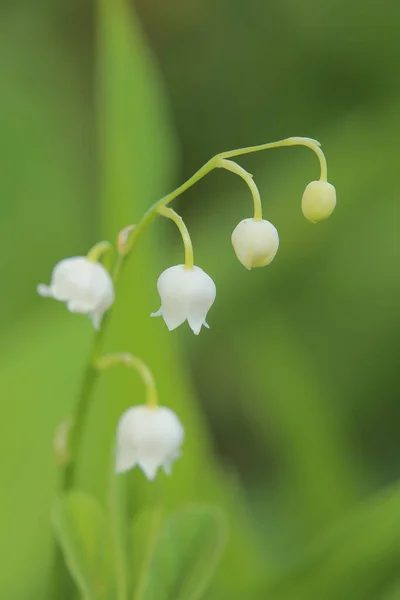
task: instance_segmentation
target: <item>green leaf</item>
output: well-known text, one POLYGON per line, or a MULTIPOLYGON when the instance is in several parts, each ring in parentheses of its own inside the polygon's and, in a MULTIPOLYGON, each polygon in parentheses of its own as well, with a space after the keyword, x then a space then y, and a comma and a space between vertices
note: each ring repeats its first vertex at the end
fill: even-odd
POLYGON ((8 273, 9 285, 2 295, 0 317, 0 327, 3 331, 9 327, 13 319, 19 320, 22 311, 28 311, 41 302, 40 298, 32 293, 37 283, 45 280, 56 261, 69 254, 84 252, 91 239, 91 218, 86 214, 85 207, 92 190, 86 161, 87 153, 81 139, 83 122, 90 117, 90 109, 86 107, 81 85, 89 77, 82 67, 86 60, 78 53, 80 65, 71 70, 77 45, 66 36, 62 39, 54 24, 59 17, 60 3, 49 3, 46 10, 38 9, 37 2, 13 3, 2 16, 0 26, 0 69, 1 73, 0 126, 2 137, 0 156, 2 167, 2 216, 0 224, 0 234, 3 249, 0 255, 0 269, 8 273), (30 251, 19 252, 26 244, 30 251), (70 83, 67 90, 65 84, 66 76, 70 83), (12 66, 6 56, 13 56, 12 66), (63 102, 69 109, 67 114, 63 108, 63 102), (25 99, 29 97, 29 111, 25 99), (17 277, 22 270, 25 277, 17 277))
POLYGON ((91 497, 79 491, 73 491, 62 497, 57 501, 53 514, 53 525, 68 567, 73 578, 84 599, 89 600, 112 598, 111 592, 113 584, 112 579, 112 566, 111 543, 105 515, 99 504, 91 497))
POLYGON ((265 596, 275 600, 310 600, 322 598, 326 600, 375 600, 380 597, 397 582, 400 564, 400 484, 396 487, 370 500, 360 507, 333 529, 306 553, 299 563, 289 571, 285 572, 275 584, 267 589, 265 596))
POLYGON ((98 40, 97 52, 98 66, 98 125, 100 132, 99 146, 101 166, 99 174, 101 181, 101 225, 105 235, 115 236, 118 230, 128 225, 142 213, 165 190, 164 186, 171 180, 171 169, 175 161, 174 142, 165 103, 163 90, 150 49, 143 35, 131 3, 126 0, 97 0, 97 18, 98 40))
POLYGON ((147 552, 144 557, 142 575, 137 584, 134 600, 199 600, 205 592, 220 559, 226 543, 227 531, 224 516, 220 510, 212 507, 192 506, 178 512, 165 522, 158 540, 155 544, 154 537, 156 521, 153 514, 153 527, 148 536, 147 552))
MULTIPOLYGON (((213 458, 211 442, 202 411, 193 394, 175 342, 162 321, 149 320, 148 315, 159 302, 156 285, 157 278, 163 269, 172 264, 166 252, 159 261, 161 223, 156 221, 138 242, 118 282, 115 307, 107 334, 107 349, 129 351, 140 356, 152 369, 160 391, 160 402, 175 410, 188 432, 181 460, 177 461, 171 479, 160 475, 160 483, 167 511, 177 510, 189 502, 215 503, 222 506, 231 526, 232 535, 216 584, 233 598, 240 598, 265 572, 252 531, 247 528, 245 513, 240 503, 240 494, 228 478, 221 473, 213 458), (244 566, 232 576, 232 566, 239 563, 244 566)), ((174 140, 171 135, 165 100, 160 78, 131 2, 98 0, 96 4, 98 20, 98 114, 101 131, 101 214, 102 238, 114 239, 122 227, 137 222, 152 203, 173 189, 174 140)), ((114 442, 116 422, 129 405, 144 402, 143 382, 131 373, 118 369, 104 375, 96 391, 96 409, 92 412, 79 471, 87 487, 96 494, 104 492, 104 466, 114 442)), ((129 499, 131 512, 142 511, 148 500, 149 483, 137 468, 131 474, 134 490, 129 499)), ((181 328, 177 336, 189 335, 189 330, 181 328)))
POLYGON ((14 325, 12 335, 3 336, 0 351, 2 358, 0 388, 1 397, 6 399, 0 441, 2 484, 4 492, 0 500, 0 554, 2 562, 0 573, 0 597, 11 598, 18 600, 54 598, 54 594, 47 591, 50 581, 49 573, 52 563, 51 555, 54 550, 54 538, 51 530, 50 515, 57 483, 57 475, 51 440, 58 425, 69 415, 76 391, 78 377, 90 343, 90 324, 85 317, 75 319, 62 306, 50 303, 41 310, 34 312, 31 319, 21 317, 19 323, 14 325), (15 573, 23 570, 24 578, 16 578, 15 573), (16 433, 16 426, 23 435, 16 433))
POLYGON ((397 579, 394 584, 390 585, 390 587, 388 592, 382 596, 382 600, 399 600, 400 598, 400 581, 397 579))
POLYGON ((131 543, 132 553, 131 559, 132 567, 131 571, 133 586, 135 590, 135 598, 141 598, 148 585, 148 581, 150 573, 150 566, 164 521, 164 516, 161 508, 156 508, 143 511, 133 522, 131 543))

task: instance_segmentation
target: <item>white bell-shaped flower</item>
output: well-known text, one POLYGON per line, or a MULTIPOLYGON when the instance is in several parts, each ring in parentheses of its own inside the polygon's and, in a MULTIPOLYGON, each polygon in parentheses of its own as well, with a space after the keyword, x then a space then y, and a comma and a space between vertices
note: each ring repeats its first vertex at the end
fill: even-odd
POLYGON ((334 186, 328 182, 319 180, 320 181, 313 181, 307 185, 302 198, 302 211, 304 216, 311 222, 316 223, 327 219, 333 211, 336 205, 336 191, 334 186))
POLYGON ((114 300, 114 286, 109 273, 100 263, 90 261, 87 257, 80 256, 62 260, 55 267, 52 272, 50 285, 39 284, 36 289, 41 296, 50 297, 66 303, 68 310, 77 313, 89 314, 95 329, 99 329, 103 314, 111 305, 114 300))
POLYGON ((272 261, 276 254, 279 246, 279 238, 277 230, 268 220, 259 220, 252 218, 248 218, 243 220, 237 225, 232 234, 232 242, 237 258, 247 269, 251 269, 255 267, 261 267, 267 265, 272 261))
POLYGON ((208 328, 205 318, 216 297, 216 287, 214 281, 200 268, 196 266, 189 268, 182 265, 176 265, 165 270, 160 276, 157 283, 157 287, 161 300, 161 307, 156 313, 152 313, 151 317, 162 316, 169 330, 174 330, 186 320, 194 333, 198 335, 203 325, 208 328))
POLYGON ((184 436, 184 429, 179 419, 171 409, 161 406, 153 407, 142 405, 129 408, 120 418, 117 428, 116 461, 115 467, 117 473, 123 473, 138 465, 149 480, 153 480, 157 474, 158 468, 162 467, 166 474, 170 474, 172 462, 180 456, 180 449, 184 436))

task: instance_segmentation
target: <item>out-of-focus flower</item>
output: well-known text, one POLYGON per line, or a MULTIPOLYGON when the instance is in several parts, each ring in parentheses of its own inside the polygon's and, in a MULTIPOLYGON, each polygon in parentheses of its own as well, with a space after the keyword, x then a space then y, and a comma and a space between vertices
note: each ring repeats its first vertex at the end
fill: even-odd
POLYGON ((232 234, 232 243, 238 260, 248 269, 268 265, 274 258, 277 252, 279 245, 279 238, 277 230, 269 221, 250 218, 243 220, 237 225, 232 234))
POLYGON ((165 270, 160 276, 157 283, 157 287, 161 300, 161 308, 150 316, 162 316, 167 326, 170 331, 176 328, 186 320, 194 333, 198 335, 203 325, 208 328, 205 318, 216 297, 216 287, 214 281, 200 268, 196 266, 188 268, 183 265, 176 265, 165 270))
POLYGON ((184 429, 179 419, 171 409, 161 406, 152 407, 144 405, 129 408, 120 418, 117 429, 116 466, 116 473, 122 473, 138 465, 149 480, 153 480, 157 474, 158 468, 162 467, 166 473, 170 475, 172 462, 180 456, 180 449, 184 436, 184 429))
POLYGON ((42 297, 50 297, 66 303, 68 310, 77 313, 89 314, 95 329, 99 329, 104 312, 112 305, 115 296, 113 282, 108 272, 100 263, 90 261, 87 257, 80 256, 65 259, 59 262, 53 269, 50 285, 40 284, 36 287, 38 292, 42 297))
POLYGON ((313 181, 307 185, 302 198, 302 211, 304 216, 311 222, 316 223, 326 219, 331 215, 336 205, 336 191, 334 186, 326 181, 319 180, 317 181, 313 181))

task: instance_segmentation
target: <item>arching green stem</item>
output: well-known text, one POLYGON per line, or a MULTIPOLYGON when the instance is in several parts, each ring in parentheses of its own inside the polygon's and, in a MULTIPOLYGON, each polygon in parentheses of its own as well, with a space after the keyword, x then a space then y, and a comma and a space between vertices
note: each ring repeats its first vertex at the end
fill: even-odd
MULTIPOLYGON (((116 284, 122 269, 126 265, 133 246, 149 224, 176 198, 216 168, 227 168, 225 161, 232 167, 233 163, 225 159, 265 150, 290 146, 304 146, 312 150, 318 157, 321 169, 320 180, 327 181, 327 170, 326 159, 318 141, 304 137, 292 137, 274 142, 220 153, 209 160, 199 170, 180 186, 152 205, 143 216, 136 226, 127 228, 124 232, 124 238, 123 251, 118 256, 113 268, 113 280, 116 284)), ((69 451, 70 461, 63 469, 61 486, 64 491, 74 486, 76 466, 79 455, 80 447, 91 397, 97 377, 98 371, 95 366, 96 362, 102 351, 104 337, 111 312, 110 309, 103 319, 101 330, 95 334, 89 361, 85 371, 73 419, 74 425, 71 430, 69 451)), ((243 177, 246 172, 237 164, 234 172, 243 177)), ((100 247, 104 247, 101 242, 100 247)))
POLYGON ((161 206, 158 210, 158 213, 163 216, 172 220, 177 226, 181 234, 185 252, 185 268, 192 269, 194 265, 193 247, 190 236, 189 232, 181 216, 176 213, 173 209, 165 206, 161 206))
POLYGON ((155 380, 153 375, 146 363, 141 359, 129 353, 117 353, 115 354, 106 355, 96 359, 94 366, 99 371, 104 371, 118 365, 122 365, 126 367, 135 369, 138 372, 142 379, 146 389, 147 403, 148 406, 154 408, 158 405, 158 395, 155 380))
POLYGON ((217 162, 217 166, 225 169, 238 175, 245 181, 249 188, 251 192, 253 198, 254 208, 254 220, 262 220, 262 205, 259 191, 252 177, 252 175, 239 165, 233 161, 221 158, 217 162))

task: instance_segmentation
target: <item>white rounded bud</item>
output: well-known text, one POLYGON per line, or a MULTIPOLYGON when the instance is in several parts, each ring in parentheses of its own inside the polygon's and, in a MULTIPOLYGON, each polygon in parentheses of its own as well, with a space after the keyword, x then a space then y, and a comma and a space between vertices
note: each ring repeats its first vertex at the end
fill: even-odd
POLYGON ((268 265, 274 258, 277 252, 279 245, 279 236, 276 228, 268 220, 257 220, 253 218, 248 218, 243 220, 237 225, 232 234, 232 243, 238 260, 248 269, 268 265))
POLYGON ((121 417, 117 426, 116 473, 123 473, 138 465, 149 480, 153 480, 157 474, 158 468, 162 467, 166 473, 170 474, 172 462, 180 456, 180 449, 184 436, 184 429, 179 419, 171 409, 160 406, 152 407, 144 405, 129 408, 121 417))
POLYGON ((39 284, 36 289, 41 296, 50 297, 66 303, 67 307, 71 312, 88 314, 91 319, 95 329, 99 329, 103 313, 110 307, 114 300, 114 286, 110 275, 102 264, 90 261, 87 257, 80 256, 62 260, 55 267, 52 272, 50 285, 39 284))
POLYGON ((333 211, 336 205, 336 191, 333 185, 325 181, 318 180, 320 181, 313 181, 307 185, 302 198, 302 211, 304 216, 311 222, 316 223, 327 219, 333 211))
POLYGON ((196 266, 188 268, 183 265, 176 265, 165 270, 158 279, 157 286, 161 301, 161 307, 156 313, 152 313, 151 317, 162 316, 169 330, 174 330, 186 320, 194 333, 198 335, 203 325, 208 328, 205 318, 216 297, 216 287, 214 281, 200 268, 196 266))

